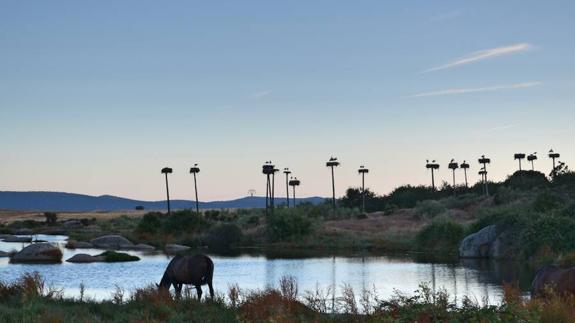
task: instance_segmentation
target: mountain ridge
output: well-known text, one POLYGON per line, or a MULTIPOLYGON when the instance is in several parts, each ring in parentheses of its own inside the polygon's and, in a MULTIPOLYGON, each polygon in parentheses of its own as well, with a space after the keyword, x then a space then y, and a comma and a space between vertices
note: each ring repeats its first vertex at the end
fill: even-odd
MULTIPOLYGON (((138 206, 142 206, 146 210, 163 210, 167 209, 166 200, 148 201, 127 198, 105 194, 97 196, 76 193, 45 191, 0 191, 0 209, 22 211, 44 211, 67 212, 110 211, 120 211, 133 210, 138 206)), ((230 200, 208 201, 199 201, 199 209, 253 208, 265 208, 265 197, 257 196, 248 196, 230 200)), ((179 209, 195 208, 195 202, 191 200, 170 200, 171 208, 175 210, 179 209)), ((306 198, 296 198, 297 203, 301 203, 308 202, 314 204, 318 204, 323 202, 325 198, 319 197, 310 197, 306 198)), ((276 197, 275 200, 276 205, 285 205, 285 197, 281 198, 276 197)), ((290 203, 294 200, 290 198, 290 203)))

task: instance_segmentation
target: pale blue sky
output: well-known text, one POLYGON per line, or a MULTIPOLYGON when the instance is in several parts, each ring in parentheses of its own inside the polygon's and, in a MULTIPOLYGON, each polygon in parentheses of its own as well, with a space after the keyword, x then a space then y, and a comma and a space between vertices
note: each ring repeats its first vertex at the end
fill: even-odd
MULTIPOLYGON (((477 180, 477 156, 487 154, 494 160, 488 176, 500 180, 516 168, 513 152, 545 152, 553 146, 568 164, 575 162, 572 125, 575 121, 575 1, 288 1, 135 1, 0 1, 0 190, 52 190, 94 194, 111 194, 144 199, 163 199, 164 189, 160 169, 166 165, 174 168, 171 184, 174 198, 192 198, 190 164, 200 163, 200 196, 201 200, 225 199, 244 196, 251 187, 265 194, 261 163, 271 159, 280 167, 290 167, 302 181, 298 196, 330 195, 329 171, 323 164, 333 154, 343 162, 336 174, 338 194, 358 182, 357 167, 364 162, 371 170, 366 183, 382 194, 399 185, 429 183, 424 159, 437 159, 442 165, 439 178, 450 180, 446 164, 451 158, 472 160, 472 181, 477 180)), ((544 157, 535 165, 548 173, 550 161, 544 157)))

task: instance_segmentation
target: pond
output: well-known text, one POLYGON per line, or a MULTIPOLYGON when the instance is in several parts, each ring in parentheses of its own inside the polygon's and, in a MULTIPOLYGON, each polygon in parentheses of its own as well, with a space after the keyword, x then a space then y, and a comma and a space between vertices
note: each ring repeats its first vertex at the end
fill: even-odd
MULTIPOLYGON (((262 254, 241 254, 234 256, 209 255, 215 263, 214 284, 215 292, 226 293, 231 284, 238 284, 242 290, 263 289, 268 286, 277 286, 281 277, 288 275, 293 276, 297 281, 300 295, 306 291, 315 291, 318 287, 325 291, 329 288, 335 290, 336 297, 340 293, 344 284, 351 286, 358 296, 363 289, 375 290, 380 299, 386 299, 392 296, 396 290, 411 296, 423 282, 434 290, 445 289, 451 297, 459 301, 465 296, 469 297, 481 303, 498 304, 502 301, 504 282, 518 283, 523 292, 527 295, 533 272, 513 262, 503 262, 472 260, 461 260, 449 263, 444 262, 422 261, 416 256, 407 254, 401 255, 358 254, 342 256, 311 256, 299 257, 293 254, 279 257, 262 254)), ((144 254, 140 252, 129 251, 142 259, 137 262, 76 264, 64 262, 60 264, 9 264, 9 258, 0 258, 0 281, 14 281, 27 272, 39 272, 48 285, 59 289, 63 288, 65 297, 79 297, 81 283, 85 286, 85 296, 100 300, 109 299, 118 286, 128 294, 136 288, 148 286, 159 281, 171 257, 163 254, 144 254)), ((99 254, 103 250, 93 249, 70 250, 63 247, 67 236, 57 236, 37 235, 36 239, 45 240, 58 245, 62 249, 65 260, 77 253, 99 254)), ((0 251, 19 250, 28 244, 0 242, 0 251)))

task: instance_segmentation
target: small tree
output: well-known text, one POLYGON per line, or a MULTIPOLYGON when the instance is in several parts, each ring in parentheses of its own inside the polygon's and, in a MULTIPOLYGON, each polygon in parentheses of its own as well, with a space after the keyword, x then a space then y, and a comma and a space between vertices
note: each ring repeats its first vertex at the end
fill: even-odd
POLYGON ((46 224, 51 225, 55 225, 57 221, 57 213, 53 212, 45 212, 44 214, 46 221, 45 219, 46 224))

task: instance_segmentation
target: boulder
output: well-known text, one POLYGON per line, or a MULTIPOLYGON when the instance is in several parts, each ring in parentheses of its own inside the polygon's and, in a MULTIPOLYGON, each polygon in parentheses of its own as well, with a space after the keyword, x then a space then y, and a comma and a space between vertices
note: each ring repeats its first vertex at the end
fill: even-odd
POLYGON ((69 220, 67 220, 62 223, 63 226, 68 229, 84 227, 80 220, 72 219, 69 220))
POLYGON ((90 242, 94 247, 104 249, 116 249, 129 248, 133 246, 133 243, 124 237, 119 235, 105 235, 107 236, 102 236, 91 240, 90 242))
POLYGON ((486 258, 490 256, 490 250, 493 243, 497 237, 497 229, 495 225, 491 225, 484 228, 479 231, 468 236, 463 239, 460 245, 459 250, 459 256, 463 258, 486 258))
POLYGON ((60 263, 62 259, 62 253, 60 249, 48 243, 39 243, 35 244, 32 244, 24 248, 20 251, 13 255, 10 260, 11 263, 60 263))
POLYGON ((8 237, 3 240, 5 242, 16 242, 27 243, 32 242, 32 237, 25 237, 11 236, 13 237, 8 237))
POLYGON ((489 251, 489 257, 492 258, 503 259, 501 258, 508 259, 515 258, 518 252, 517 243, 518 239, 515 233, 511 231, 505 231, 497 236, 495 240, 491 243, 489 251))
POLYGON ((174 244, 166 244, 165 248, 165 252, 169 254, 174 254, 184 252, 190 249, 190 247, 184 245, 174 244))
POLYGON ((76 263, 88 263, 99 262, 103 262, 105 261, 105 257, 101 256, 94 256, 86 254, 77 254, 66 260, 67 262, 76 263))

